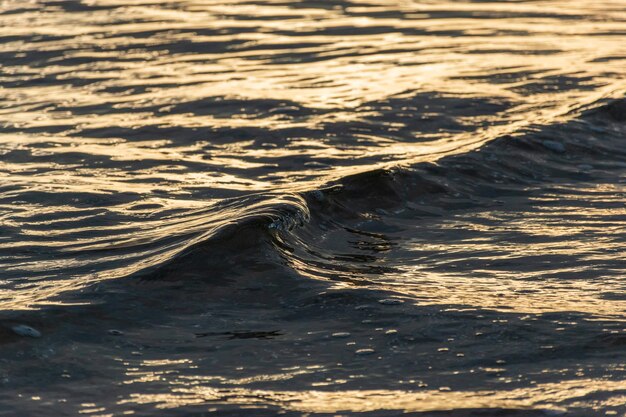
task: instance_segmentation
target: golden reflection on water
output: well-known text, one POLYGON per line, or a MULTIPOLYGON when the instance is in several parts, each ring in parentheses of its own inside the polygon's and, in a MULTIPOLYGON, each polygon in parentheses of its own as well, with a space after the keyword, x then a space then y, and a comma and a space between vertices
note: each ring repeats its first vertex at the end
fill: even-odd
POLYGON ((129 398, 119 402, 119 404, 154 404, 158 408, 164 409, 203 404, 207 406, 225 404, 237 404, 241 406, 260 405, 273 405, 292 411, 318 413, 365 412, 388 410, 398 410, 404 412, 416 412, 441 411, 459 409, 493 409, 500 408, 509 409, 566 411, 557 405, 565 400, 577 399, 571 405, 575 407, 587 407, 593 410, 602 410, 608 407, 618 407, 624 404, 626 397, 623 392, 626 388, 626 381, 612 381, 604 379, 578 379, 536 385, 531 387, 507 390, 461 391, 451 391, 444 388, 436 390, 406 391, 400 390, 282 391, 260 390, 240 388, 218 388, 186 383, 179 386, 173 385, 171 392, 155 394, 131 394, 129 398), (606 399, 587 401, 585 397, 599 392, 605 393, 606 399))
MULTIPOLYGON (((2 16, 1 35, 32 37, 60 36, 64 39, 4 42, 0 50, 28 52, 66 51, 43 67, 6 66, 4 80, 29 79, 38 74, 70 82, 46 86, 23 85, 2 90, 8 124, 17 128, 66 128, 61 138, 45 134, 37 140, 54 145, 45 151, 60 155, 69 151, 61 144, 71 137, 72 151, 106 155, 118 159, 198 160, 199 149, 159 146, 160 137, 145 141, 144 145, 154 144, 152 151, 136 141, 91 145, 94 141, 80 137, 83 130, 112 127, 135 129, 143 126, 232 128, 237 127, 314 127, 367 115, 354 109, 369 102, 427 91, 466 97, 489 97, 513 101, 510 111, 483 118, 484 126, 509 124, 517 120, 537 121, 538 112, 548 118, 585 102, 589 95, 598 95, 598 86, 606 89, 601 95, 623 92, 623 61, 612 58, 624 53, 623 39, 610 33, 621 29, 625 15, 620 2, 547 1, 536 4, 425 3, 397 2, 388 5, 366 2, 359 7, 293 8, 281 3, 251 4, 244 2, 183 1, 131 6, 85 13, 68 13, 54 7, 2 16), (216 97, 238 97, 244 100, 284 100, 317 109, 333 111, 300 120, 280 120, 280 116, 232 114, 228 117, 187 113, 167 114, 173 105, 216 97), (530 82, 570 74, 583 81, 578 85, 542 86, 536 91, 524 89, 530 82), (201 53, 203 42, 215 43, 240 41, 218 53, 201 53), (136 87, 149 86, 145 92, 123 94, 106 92, 106 87, 136 87), (495 81, 495 76, 515 72, 527 73, 508 82, 495 81), (199 45, 193 54, 177 48, 176 41, 199 45), (86 86, 72 87, 71 78, 99 80, 86 86), (346 26, 354 29, 339 36, 325 34, 346 26), (376 17, 387 9, 401 15, 397 18, 376 17), (317 59, 289 59, 289 54, 309 54, 317 59), (92 106, 94 111, 81 115, 71 109, 92 106), (218 32, 209 36, 194 33, 209 28, 218 32), (156 31, 150 38, 134 37, 144 31, 156 31), (467 18, 452 17, 456 13, 467 13, 467 18), (585 85, 596 87, 594 93, 584 89, 585 85), (136 19, 131 23, 125 22, 127 15, 136 19), (267 19, 278 16, 288 20, 267 19)), ((403 161, 417 154, 433 155, 462 147, 471 137, 444 132, 445 142, 430 145, 382 142, 382 146, 358 147, 359 154, 395 156, 403 161)), ((221 149, 222 165, 235 167, 251 154, 221 149)), ((188 172, 179 172, 159 179, 177 181, 171 192, 194 183, 188 172)), ((3 148, 11 149, 33 138, 14 133, 3 137, 3 148)), ((283 158, 299 154, 288 146, 263 151, 266 158, 283 158)), ((277 186, 275 181, 247 183, 248 189, 264 189, 277 186)), ((111 185, 134 191, 136 186, 121 178, 111 185)), ((26 165, 5 167, 17 172, 37 168, 26 165)), ((283 177, 290 186, 289 172, 273 171, 272 176, 283 177)), ((313 172, 316 183, 332 174, 313 172)), ((209 176, 204 184, 220 187, 209 176)), ((77 170, 67 175, 83 177, 85 173, 77 170)), ((9 2, 4 7, 9 10, 18 4, 9 2)), ((105 1, 92 4, 112 5, 116 3, 105 1)), ((52 187, 57 178, 46 178, 52 187)), ((321 156, 318 149, 306 151, 321 156)), ((482 141, 495 135, 485 134, 482 141)), ((476 117, 467 122, 476 125, 476 117)), ((94 176, 103 174, 91 169, 94 176)))

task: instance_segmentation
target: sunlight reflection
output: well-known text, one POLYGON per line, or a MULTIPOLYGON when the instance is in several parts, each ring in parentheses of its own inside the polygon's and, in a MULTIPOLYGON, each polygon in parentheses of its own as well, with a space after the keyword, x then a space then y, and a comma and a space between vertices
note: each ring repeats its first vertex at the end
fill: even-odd
POLYGON ((173 384, 171 392, 155 394, 131 394, 128 399, 122 400, 119 404, 136 403, 140 404, 155 403, 157 407, 163 409, 202 404, 210 405, 227 404, 249 405, 258 404, 267 404, 276 405, 287 410, 318 413, 353 412, 364 412, 380 410, 396 410, 407 412, 439 411, 457 409, 538 409, 564 411, 553 405, 568 399, 578 399, 577 406, 589 406, 594 410, 600 410, 609 406, 619 406, 625 397, 621 393, 626 387, 626 381, 613 381, 602 379, 578 379, 537 385, 532 387, 497 391, 454 391, 438 390, 406 391, 395 390, 281 391, 257 390, 241 388, 217 388, 198 385, 194 386, 173 384), (584 397, 599 391, 606 393, 607 399, 587 402, 584 397))

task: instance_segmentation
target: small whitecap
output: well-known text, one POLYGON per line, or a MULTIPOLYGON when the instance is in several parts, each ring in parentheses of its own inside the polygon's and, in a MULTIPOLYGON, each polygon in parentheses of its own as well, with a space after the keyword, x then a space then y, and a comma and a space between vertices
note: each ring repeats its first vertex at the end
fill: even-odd
POLYGON ((11 328, 15 334, 22 336, 38 338, 41 337, 41 333, 37 330, 29 326, 23 325, 16 325, 12 327, 11 328))
POLYGON ((386 298, 388 299, 384 299, 378 300, 379 303, 385 305, 398 305, 404 303, 404 301, 400 299, 392 298, 386 298))
POLYGON ((366 348, 362 349, 358 349, 355 353, 358 355, 367 355, 375 353, 375 350, 370 348, 366 348))

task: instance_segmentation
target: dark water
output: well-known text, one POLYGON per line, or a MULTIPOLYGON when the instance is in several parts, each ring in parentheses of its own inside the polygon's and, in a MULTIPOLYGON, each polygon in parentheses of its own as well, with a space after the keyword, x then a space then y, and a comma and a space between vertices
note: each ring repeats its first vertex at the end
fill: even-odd
POLYGON ((80 1, 0 1, 0 416, 271 416, 275 415, 460 416, 626 416, 626 33, 626 4, 622 1, 392 1, 84 0, 80 1))

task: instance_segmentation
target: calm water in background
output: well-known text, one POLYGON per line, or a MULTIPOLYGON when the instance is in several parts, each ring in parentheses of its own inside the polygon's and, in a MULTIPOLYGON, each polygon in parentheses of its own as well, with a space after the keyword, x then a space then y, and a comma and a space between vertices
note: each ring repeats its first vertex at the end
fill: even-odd
POLYGON ((624 273, 626 265, 626 126, 626 4, 622 1, 261 1, 4 1, 0 10, 0 416, 35 415, 264 415, 338 414, 395 415, 400 412, 484 415, 618 415, 626 414, 626 304, 624 273), (19 324, 37 328, 42 337, 18 336, 11 328, 19 324))

